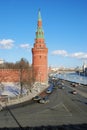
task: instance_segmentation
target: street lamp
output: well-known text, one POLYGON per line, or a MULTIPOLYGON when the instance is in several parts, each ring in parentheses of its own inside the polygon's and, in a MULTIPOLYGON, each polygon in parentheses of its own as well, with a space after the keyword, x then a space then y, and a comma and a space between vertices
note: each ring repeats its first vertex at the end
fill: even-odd
POLYGON ((21 86, 20 91, 20 96, 22 96, 23 83, 22 80, 22 66, 20 64, 20 88, 21 86))
POLYGON ((39 81, 41 85, 41 72, 39 72, 39 81))

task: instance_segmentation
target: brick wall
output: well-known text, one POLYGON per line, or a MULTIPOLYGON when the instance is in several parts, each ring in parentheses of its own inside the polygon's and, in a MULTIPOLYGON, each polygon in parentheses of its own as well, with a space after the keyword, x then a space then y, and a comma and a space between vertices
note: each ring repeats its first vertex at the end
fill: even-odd
POLYGON ((23 80, 26 80, 30 77, 28 76, 31 75, 31 70, 30 72, 29 70, 30 73, 30 74, 29 74, 27 70, 23 70, 21 71, 18 69, 0 69, 0 82, 20 82, 20 78, 21 76, 23 80))

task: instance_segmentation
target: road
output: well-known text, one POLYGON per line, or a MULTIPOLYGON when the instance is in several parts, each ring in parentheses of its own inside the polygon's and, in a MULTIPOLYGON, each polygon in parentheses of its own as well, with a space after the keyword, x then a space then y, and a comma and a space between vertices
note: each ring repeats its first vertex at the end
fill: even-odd
MULTIPOLYGON (((50 102, 46 104, 40 104, 36 102, 31 101, 27 104, 20 107, 14 108, 7 108, 7 109, 0 112, 0 128, 7 127, 24 127, 28 126, 32 127, 45 126, 49 126, 66 125, 70 125, 68 124, 74 125, 83 124, 87 124, 87 98, 86 98, 80 94, 79 93, 76 95, 71 94, 70 92, 72 89, 69 83, 66 83, 66 85, 65 89, 55 89, 51 95, 49 95, 50 102)), ((78 91, 81 91, 81 87, 80 90, 78 91)))

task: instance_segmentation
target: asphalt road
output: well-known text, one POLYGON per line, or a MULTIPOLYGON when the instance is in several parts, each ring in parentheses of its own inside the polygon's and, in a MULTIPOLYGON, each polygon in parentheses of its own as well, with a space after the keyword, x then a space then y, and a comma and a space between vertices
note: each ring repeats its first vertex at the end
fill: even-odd
MULTIPOLYGON (((65 82, 65 89, 60 89, 58 88, 53 91, 51 95, 49 95, 50 102, 46 104, 40 104, 36 102, 31 101, 27 104, 20 107, 14 108, 6 108, 6 110, 1 111, 0 114, 0 128, 7 127, 23 127, 30 126, 28 127, 43 126, 49 126, 66 125, 70 125, 68 124, 74 125, 72 124, 76 125, 87 124, 87 97, 86 99, 83 95, 82 97, 81 94, 77 93, 77 95, 74 95, 70 93, 72 89, 69 83, 65 82)), ((81 88, 77 88, 80 90, 81 92, 81 88)), ((87 88, 85 88, 86 89, 87 91, 87 88)))

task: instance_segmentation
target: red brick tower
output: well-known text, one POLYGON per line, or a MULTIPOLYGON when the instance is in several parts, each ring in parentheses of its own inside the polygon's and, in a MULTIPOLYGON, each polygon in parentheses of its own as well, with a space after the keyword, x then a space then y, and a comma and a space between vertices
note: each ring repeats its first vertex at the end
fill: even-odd
POLYGON ((42 27, 42 22, 40 10, 39 9, 38 16, 38 22, 37 26, 36 37, 35 41, 34 46, 32 49, 32 61, 33 71, 33 75, 35 79, 35 81, 39 82, 43 82, 46 83, 48 79, 48 57, 47 59, 48 49, 47 50, 46 45, 44 39, 44 33, 42 27))

